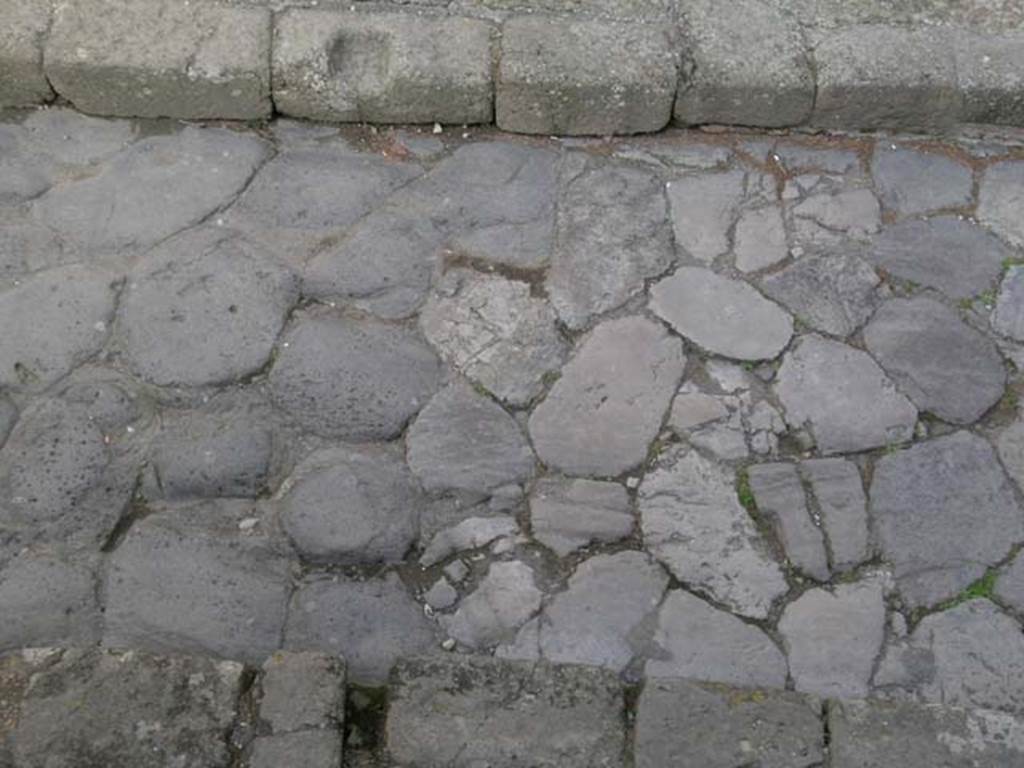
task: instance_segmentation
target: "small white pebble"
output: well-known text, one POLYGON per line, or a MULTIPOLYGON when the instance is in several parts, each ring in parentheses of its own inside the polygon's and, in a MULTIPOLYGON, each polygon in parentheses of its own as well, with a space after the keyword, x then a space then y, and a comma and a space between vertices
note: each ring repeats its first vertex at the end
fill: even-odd
POLYGON ((242 520, 238 523, 238 528, 242 531, 250 531, 259 523, 259 519, 254 517, 250 517, 242 520))
POLYGON ((453 651, 456 645, 456 641, 451 638, 446 638, 441 644, 442 649, 446 651, 453 651))
POLYGON ((443 129, 440 123, 435 122, 435 123, 433 127, 433 134, 439 134, 443 133, 443 129))
POLYGON ((626 479, 626 484, 629 489, 636 489, 639 485, 639 479, 635 477, 630 477, 626 479))

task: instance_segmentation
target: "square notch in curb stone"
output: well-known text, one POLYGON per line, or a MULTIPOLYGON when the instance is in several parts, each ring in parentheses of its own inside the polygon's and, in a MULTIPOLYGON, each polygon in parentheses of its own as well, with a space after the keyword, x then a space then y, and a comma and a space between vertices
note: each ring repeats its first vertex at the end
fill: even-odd
POLYGON ((712 124, 781 127, 803 124, 809 118, 814 104, 815 82, 807 46, 796 20, 762 0, 681 0, 683 65, 674 115, 676 122, 686 125, 712 124))
POLYGON ((173 0, 78 0, 58 6, 50 36, 45 47, 44 70, 57 92, 84 112, 101 115, 195 119, 258 119, 270 116, 269 80, 270 14, 268 10, 173 0))
POLYGON ((876 25, 859 25, 813 34, 813 55, 817 66, 818 90, 811 122, 813 126, 826 129, 875 129, 928 130, 948 127, 958 122, 962 109, 950 29, 935 27, 913 29, 876 25))
POLYGON ((490 123, 493 115, 492 42, 496 27, 485 21, 459 17, 430 16, 410 13, 370 13, 291 9, 275 17, 272 75, 275 106, 281 113, 295 117, 340 122, 417 123, 490 123))
POLYGON ((0 108, 32 106, 52 100, 54 94, 43 72, 42 40, 50 24, 51 6, 47 0, 2 0, 0 11, 0 108))
POLYGON ((956 68, 963 104, 962 121, 974 123, 1024 126, 1024 33, 990 35, 968 30, 958 30, 955 35, 956 68))
POLYGON ((504 24, 496 96, 496 124, 503 130, 533 134, 597 135, 628 134, 658 131, 670 121, 677 84, 679 59, 673 35, 663 25, 577 20, 553 17, 517 17, 504 24))

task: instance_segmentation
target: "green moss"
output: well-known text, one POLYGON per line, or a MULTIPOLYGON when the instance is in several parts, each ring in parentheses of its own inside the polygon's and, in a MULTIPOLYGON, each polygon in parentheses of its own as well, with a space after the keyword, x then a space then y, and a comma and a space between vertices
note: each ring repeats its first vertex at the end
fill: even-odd
POLYGON ((1015 266, 1020 266, 1024 265, 1024 258, 1014 257, 1010 257, 1003 260, 1002 265, 1003 270, 1005 271, 1015 266))
POLYGON ((737 472, 736 486, 737 496, 740 503, 748 512, 752 512, 756 510, 756 501, 750 486, 749 477, 748 473, 746 469, 742 469, 737 472))
POLYGON ((994 594, 997 577, 997 571, 993 569, 989 569, 982 577, 967 587, 957 596, 937 606, 939 610, 945 610, 960 604, 976 599, 991 599, 994 594))

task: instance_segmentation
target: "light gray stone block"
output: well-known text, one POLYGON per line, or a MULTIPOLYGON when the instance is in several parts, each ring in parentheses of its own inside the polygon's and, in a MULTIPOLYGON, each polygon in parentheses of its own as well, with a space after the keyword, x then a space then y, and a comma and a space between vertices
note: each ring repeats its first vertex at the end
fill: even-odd
POLYGON ((51 100, 54 94, 43 72, 42 39, 49 25, 51 16, 51 4, 46 0, 5 0, 2 10, 3 21, 0 25, 0 108, 28 106, 51 100))
POLYGON ((262 694, 258 716, 278 735, 313 729, 335 729, 344 726, 345 684, 345 663, 339 656, 312 652, 279 652, 274 654, 263 664, 260 685, 262 694))
POLYGON ((955 55, 958 86, 963 98, 962 121, 990 124, 1024 125, 1024 32, 1012 31, 1005 34, 986 34, 971 30, 958 31, 955 38, 955 55))

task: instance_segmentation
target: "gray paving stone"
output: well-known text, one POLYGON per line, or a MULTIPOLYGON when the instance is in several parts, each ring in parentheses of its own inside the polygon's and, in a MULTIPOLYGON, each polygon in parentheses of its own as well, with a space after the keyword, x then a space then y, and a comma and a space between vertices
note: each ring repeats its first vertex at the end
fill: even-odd
POLYGON ((437 564, 454 553, 484 547, 501 538, 513 535, 518 532, 518 524, 512 516, 503 515, 496 517, 467 517, 455 525, 438 532, 429 543, 419 561, 424 568, 437 564))
POLYGON ((457 611, 449 617, 443 617, 440 622, 449 635, 464 645, 481 649, 512 639, 519 627, 529 619, 540 609, 543 593, 536 587, 532 569, 520 561, 494 562, 476 589, 462 600, 457 611))
POLYGON ((386 725, 386 749, 395 767, 420 766, 463 768, 485 765, 501 768, 528 764, 537 768, 610 768, 620 765, 625 744, 623 695, 616 677, 606 671, 581 667, 502 661, 476 657, 449 657, 438 659, 413 659, 401 662, 395 669, 386 725))
POLYGON ((738 768, 749 764, 764 768, 811 768, 821 763, 825 755, 824 730, 821 721, 821 704, 814 698, 784 691, 740 690, 719 685, 701 684, 683 680, 651 680, 645 686, 638 703, 634 752, 637 768, 660 768, 671 765, 680 768, 738 768))
POLYGON ((755 125, 761 127, 780 127, 804 123, 810 115, 814 99, 814 76, 807 48, 795 18, 760 0, 741 0, 724 6, 711 0, 686 0, 680 4, 684 56, 683 72, 674 110, 675 122, 687 124, 755 125))
POLYGON ((281 501, 281 521, 283 528, 304 560, 345 565, 363 565, 401 562, 418 536, 419 515, 424 503, 420 490, 406 464, 399 448, 380 444, 320 450, 306 458, 288 480, 288 491, 281 501))
POLYGON ((738 215, 738 207, 743 197, 745 176, 740 170, 716 173, 684 176, 670 181, 666 186, 676 244, 685 255, 700 262, 708 264, 729 251, 729 239, 728 234, 738 215))
POLYGON ((766 295, 783 305, 802 322, 817 331, 844 338, 855 332, 873 313, 877 303, 876 292, 880 279, 874 270, 863 260, 855 256, 840 254, 832 256, 824 256, 801 259, 786 267, 765 277, 759 282, 759 286, 766 295))
POLYGON ((1016 248, 1024 247, 1024 225, 1017 214, 1024 203, 1024 163, 1013 161, 1006 161, 993 164, 986 169, 979 187, 979 199, 977 213, 978 220, 1016 248))
POLYGON ((754 272, 771 267, 783 261, 788 255, 787 236, 781 211, 777 205, 769 205, 760 208, 752 209, 742 212, 736 224, 734 235, 734 262, 737 269, 745 273, 754 272))
POLYGON ((425 603, 435 610, 444 610, 450 608, 455 605, 459 597, 457 590, 444 578, 439 578, 434 585, 423 594, 423 599, 425 603))
POLYGON ((884 558, 891 563, 903 599, 909 606, 930 606, 952 597, 979 578, 1009 553, 1014 542, 1024 539, 1024 516, 1014 497, 1010 483, 988 442, 967 432, 957 432, 881 458, 875 466, 870 492, 872 521, 884 558))
POLYGON ((958 86, 963 98, 962 120, 975 123, 1020 125, 1024 117, 1024 109, 1018 97, 1022 84, 1021 63, 1024 59, 1024 37, 1017 28, 1010 27, 996 31, 957 30, 954 40, 958 86))
POLYGON ((875 661, 880 652, 885 634, 886 613, 882 585, 876 578, 857 582, 840 584, 831 590, 816 588, 806 592, 784 610, 778 628, 788 653, 790 674, 798 691, 836 698, 863 698, 867 696, 875 661))
POLYGON ((545 376, 560 369, 568 350, 568 345, 557 329, 555 312, 543 299, 532 298, 530 284, 464 270, 447 274, 441 287, 423 308, 420 317, 421 326, 427 339, 450 365, 499 398, 513 405, 524 406, 543 391, 545 376))
POLYGON ((647 171, 620 164, 587 167, 568 183, 559 199, 556 246, 546 284, 551 303, 565 324, 573 329, 583 328, 596 316, 620 306, 643 290, 646 281, 665 272, 673 262, 671 235, 662 184, 655 175, 647 171))
POLYGON ((269 60, 271 44, 271 21, 269 9, 196 3, 184 4, 168 0, 81 0, 71 5, 57 5, 45 47, 44 72, 56 91, 83 112, 136 117, 212 118, 249 120, 268 117, 271 113, 269 60))
POLYGON ((1017 483, 1018 488, 1024 488, 1024 421, 1018 412, 1017 417, 1007 426, 999 432, 994 441, 1000 459, 1009 476, 1017 483))
POLYGON ((0 385, 11 390, 40 391, 47 388, 99 351, 109 336, 114 307, 120 287, 117 276, 110 272, 89 267, 72 265, 34 274, 18 284, 0 292, 0 326, 6 330, 0 339, 0 385))
POLYGON ((659 25, 524 15, 513 17, 503 25, 495 95, 496 123, 500 129, 524 133, 582 135, 628 134, 661 130, 670 120, 677 82, 678 56, 671 33, 659 25))
POLYGON ((1002 568, 995 583, 994 592, 995 597, 1001 602, 1019 613, 1024 614, 1024 558, 1018 554, 1010 564, 1002 568))
POLYGON ((741 415, 737 410, 727 420, 705 425, 689 433, 686 438, 691 444, 708 452, 720 460, 731 461, 747 458, 751 454, 746 439, 741 415))
POLYGON ((312 578, 303 583, 292 597, 285 634, 284 647, 290 650, 315 650, 343 657, 346 661, 349 681, 362 685, 382 685, 387 679, 389 670, 398 658, 423 653, 434 645, 434 631, 420 607, 409 595, 396 575, 389 574, 360 582, 336 578, 312 578))
POLYGON ((1018 341, 1024 341, 1024 268, 1017 266, 1011 266, 1006 272, 1002 282, 994 311, 991 316, 992 327, 1000 334, 1018 341))
POLYGON ((713 353, 740 360, 757 360, 774 358, 786 347, 792 335, 793 327, 791 317, 776 305, 763 297, 747 283, 720 276, 705 268, 681 267, 673 275, 658 282, 651 289, 650 307, 678 332, 699 346, 713 353))
POLYGON ((253 374, 267 364, 276 341, 299 294, 298 279, 260 247, 239 234, 213 227, 190 230, 156 247, 131 271, 119 310, 120 334, 129 366, 142 377, 157 384, 195 386, 225 383, 253 374))
POLYGON ((732 472, 678 445, 665 452, 640 484, 637 497, 645 548, 659 560, 687 587, 705 591, 716 600, 744 616, 766 618, 773 602, 788 590, 781 569, 771 556, 753 521, 738 501, 732 472), (707 509, 716 509, 716 515, 707 515, 707 509))
POLYGON ((136 138, 135 126, 128 120, 102 119, 85 115, 70 108, 50 107, 30 112, 21 124, 27 143, 37 158, 67 165, 84 165, 95 164, 108 158, 124 148, 136 138))
POLYGON ((791 173, 813 171, 818 171, 830 174, 848 174, 857 171, 861 164, 860 156, 856 150, 838 146, 834 143, 793 143, 781 141, 772 147, 771 152, 782 166, 791 173))
POLYGON ((876 197, 870 190, 860 188, 842 191, 835 193, 823 193, 810 196, 795 205, 792 209, 792 215, 798 220, 803 220, 818 226, 835 238, 837 233, 853 239, 864 239, 868 236, 879 231, 882 223, 880 206, 876 197))
POLYGON ((110 558, 104 593, 105 619, 104 645, 115 647, 143 648, 147 650, 209 654, 258 663, 278 647, 290 591, 289 564, 273 538, 269 521, 249 501, 217 500, 183 505, 154 505, 152 514, 134 524, 110 558), (240 524, 256 519, 256 524, 245 527, 240 524))
POLYGON ((870 768, 883 765, 900 765, 909 768, 929 768, 940 765, 952 768, 1001 768, 1024 761, 1024 724, 1018 719, 1000 712, 866 700, 861 701, 831 702, 828 712, 831 759, 835 768, 870 768))
POLYGON ((787 672, 786 659, 780 650, 762 630, 726 612, 718 610, 696 597, 682 590, 673 590, 668 593, 660 609, 657 628, 652 639, 658 650, 645 662, 644 673, 647 678, 682 678, 714 682, 743 687, 763 686, 777 688, 785 687, 787 672))
POLYGON ((529 431, 537 454, 544 463, 575 475, 615 476, 641 463, 647 454, 649 444, 656 436, 682 374, 685 361, 680 341, 652 322, 639 317, 627 317, 601 323, 583 339, 574 358, 564 367, 562 375, 544 400, 534 410, 529 421, 529 431))
POLYGON ((332 730, 315 730, 287 734, 256 737, 252 742, 250 756, 247 763, 248 768, 332 768, 342 763, 342 735, 332 730))
POLYGON ((775 392, 784 408, 787 422, 794 428, 809 427, 819 450, 825 454, 864 450, 902 442, 911 438, 917 419, 917 410, 906 397, 899 393, 880 367, 866 353, 849 346, 811 334, 802 337, 784 358, 776 379, 775 392))
POLYGON ((54 97, 52 89, 43 72, 42 42, 51 20, 51 5, 33 0, 12 0, 5 7, 5 22, 0 38, 0 107, 25 107, 49 101, 54 97))
POLYGON ((262 666, 259 684, 261 694, 259 702, 259 719, 268 724, 274 734, 283 734, 310 729, 336 729, 344 726, 345 704, 345 663, 340 657, 313 652, 285 653, 279 651, 266 660, 262 666))
POLYGON ((756 501, 758 512, 770 521, 788 559, 797 569, 819 581, 827 581, 831 576, 823 531, 812 519, 807 503, 802 482, 795 465, 789 463, 753 464, 748 470, 750 488, 756 501))
POLYGON ((419 337, 400 327, 368 319, 360 319, 323 312, 311 311, 296 315, 282 337, 278 353, 268 377, 269 390, 275 402, 302 427, 317 434, 349 440, 384 440, 396 437, 439 387, 441 376, 440 364, 433 352, 419 337))
POLYGON ((821 523, 826 535, 831 555, 831 564, 834 570, 842 571, 853 567, 871 557, 872 549, 869 539, 867 501, 859 470, 853 462, 844 459, 834 458, 830 459, 813 459, 800 462, 798 468, 802 479, 808 484, 821 516, 821 523))
POLYGON ((925 152, 906 147, 877 143, 872 158, 871 170, 884 207, 902 216, 924 214, 944 209, 969 207, 973 199, 973 175, 970 167, 940 152, 925 152))
POLYGON ((18 410, 14 403, 6 395, 0 395, 0 448, 2 448, 7 438, 18 419, 18 410))
POLYGON ((492 38, 495 28, 486 21, 470 18, 401 13, 364 13, 351 10, 291 8, 276 16, 272 63, 274 103, 278 111, 291 116, 326 121, 401 123, 490 123, 493 112, 492 38))
MULTIPOLYGON (((232 728, 243 683, 244 668, 240 663, 185 656, 157 656, 133 650, 121 651, 95 649, 39 649, 0 658, 0 692, 12 718, 5 737, 8 764, 18 767, 99 765, 161 768, 171 765, 225 766, 231 761, 225 734, 232 728)), ((0 744, 0 756, 6 751, 0 744)))
POLYGON ((618 483, 580 479, 544 478, 535 485, 530 496, 530 523, 533 537, 560 556, 565 556, 594 542, 608 543, 620 540, 630 535, 634 527, 634 519, 626 489, 618 483))
POLYGON ((722 397, 696 392, 679 392, 673 401, 667 425, 679 432, 683 432, 702 425, 716 422, 728 416, 730 412, 722 397))

